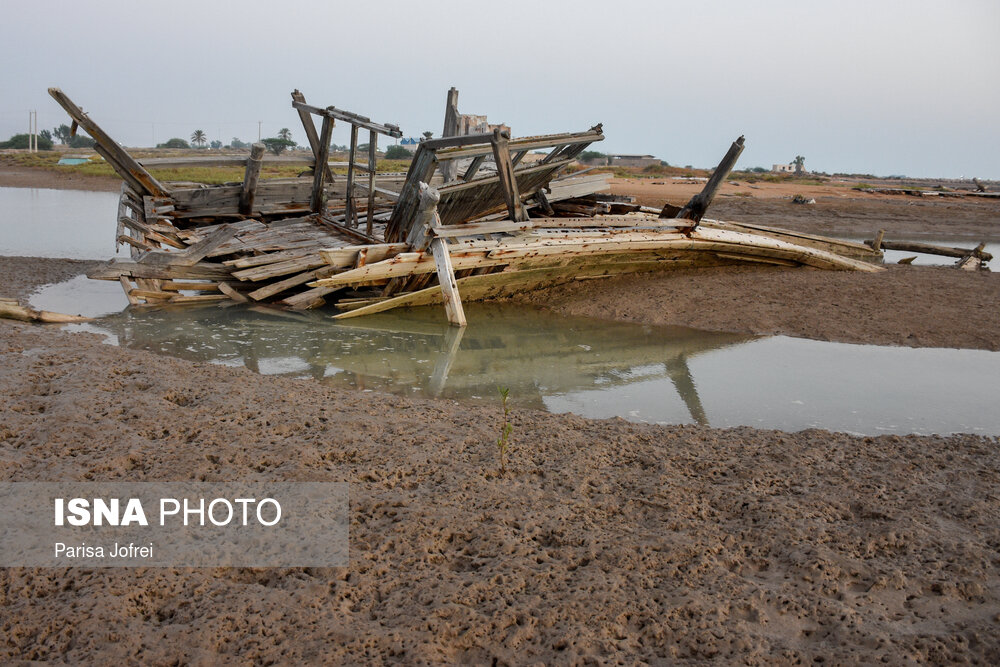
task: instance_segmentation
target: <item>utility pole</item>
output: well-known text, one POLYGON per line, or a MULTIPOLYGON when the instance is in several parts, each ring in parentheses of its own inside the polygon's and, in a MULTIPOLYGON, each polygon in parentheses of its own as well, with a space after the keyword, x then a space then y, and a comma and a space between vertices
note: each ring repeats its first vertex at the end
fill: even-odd
POLYGON ((261 135, 262 121, 258 121, 258 142, 262 141, 261 140, 261 135))
POLYGON ((29 131, 28 135, 29 141, 29 152, 33 153, 38 151, 37 134, 37 111, 35 110, 29 112, 29 131))

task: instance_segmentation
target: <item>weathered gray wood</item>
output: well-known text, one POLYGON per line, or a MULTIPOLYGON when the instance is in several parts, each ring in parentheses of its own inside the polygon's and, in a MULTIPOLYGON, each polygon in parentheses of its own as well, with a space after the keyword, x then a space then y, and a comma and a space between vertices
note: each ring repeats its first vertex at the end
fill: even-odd
POLYGON ((156 253, 155 257, 151 255, 146 256, 143 261, 162 259, 162 263, 178 266, 193 266, 202 260, 211 252, 231 239, 238 232, 238 228, 231 225, 224 225, 196 244, 189 246, 187 250, 175 253, 156 253))
POLYGON ((447 316, 450 324, 459 327, 465 327, 467 323, 456 280, 447 243, 443 238, 435 238, 431 243, 431 249, 434 257, 438 279, 447 316))
MULTIPOLYGON (((316 164, 324 164, 324 161, 320 159, 320 140, 312 116, 308 111, 301 109, 297 109, 298 114, 312 151, 315 160, 314 165, 314 169, 316 164)), ((296 88, 291 94, 293 102, 306 103, 304 95, 296 88)), ((326 172, 325 177, 329 182, 333 182, 334 176, 327 163, 324 168, 326 172)))
MULTIPOLYGON (((454 87, 449 89, 446 100, 446 106, 444 124, 442 132, 442 137, 447 138, 456 136, 458 131, 459 115, 458 108, 458 90, 454 87)), ((457 176, 457 163, 451 162, 442 165, 440 169, 446 183, 455 180, 457 176)))
POLYGON ((510 137, 509 132, 496 129, 491 140, 492 149, 503 194, 507 207, 510 220, 521 221, 528 221, 528 216, 521 200, 509 150, 509 141, 510 137))
POLYGON ((370 131, 368 163, 368 188, 369 194, 368 198, 366 222, 366 234, 371 236, 373 229, 375 206, 375 175, 377 164, 376 156, 378 135, 375 131, 370 131))
POLYGON ((697 227, 697 223, 701 220, 717 192, 735 165, 744 148, 744 138, 742 134, 732 145, 700 193, 696 194, 676 215, 671 215, 671 211, 664 210, 661 217, 674 217, 691 220, 695 223, 692 227, 697 227))
MULTIPOLYGON (((326 175, 326 170, 320 169, 314 169, 314 176, 310 201, 310 210, 314 213, 320 213, 324 208, 326 204, 324 194, 324 182, 326 175)), ((329 117, 324 117, 321 134, 319 140, 319 149, 316 159, 318 164, 326 164, 329 155, 331 138, 335 120, 329 117)))
MULTIPOLYGON (((487 157, 483 155, 473 159, 466 171, 462 177, 462 180, 467 182, 472 180, 487 157)), ((457 163, 456 168, 457 170, 457 163)))
POLYGON ((880 229, 876 235, 871 247, 877 251, 881 250, 884 237, 886 230, 880 229))
POLYGON ((119 281, 120 277, 160 279, 211 279, 215 280, 228 278, 229 272, 227 267, 214 263, 202 262, 191 266, 146 264, 146 263, 122 260, 114 260, 92 270, 87 273, 88 278, 94 279, 119 281))
POLYGON ((245 215, 250 215, 252 212, 265 149, 264 143, 253 143, 250 155, 247 160, 244 180, 242 186, 239 205, 239 212, 245 215))
POLYGON ((347 179, 346 202, 347 209, 345 219, 347 226, 352 227, 357 227, 357 216, 354 199, 354 175, 358 142, 358 125, 351 124, 351 138, 347 179))
POLYGON ((545 214, 546 215, 551 217, 555 215, 555 213, 543 188, 539 188, 535 193, 534 197, 545 214))
POLYGON ((433 238, 432 229, 437 226, 437 205, 440 200, 439 192, 425 183, 420 183, 419 204, 415 220, 409 231, 407 242, 412 251, 423 251, 429 246, 433 238))
POLYGON ((393 124, 381 124, 373 122, 368 118, 354 113, 338 109, 332 106, 321 108, 306 104, 301 102, 293 101, 293 107, 322 117, 345 121, 357 127, 375 131, 385 135, 397 138, 403 137, 399 127, 393 124))
POLYGON ((164 197, 169 196, 168 190, 145 169, 58 88, 49 88, 48 92, 66 111, 76 124, 84 128, 104 154, 102 155, 119 175, 135 189, 142 194, 164 197))

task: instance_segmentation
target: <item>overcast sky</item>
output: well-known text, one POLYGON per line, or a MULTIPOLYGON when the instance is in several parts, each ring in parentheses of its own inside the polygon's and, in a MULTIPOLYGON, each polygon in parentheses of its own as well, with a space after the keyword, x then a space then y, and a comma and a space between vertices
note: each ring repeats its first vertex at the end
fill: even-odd
MULTIPOLYGON (((288 126, 297 141, 305 141, 288 93, 298 87, 314 105, 333 105, 401 126, 406 135, 442 130, 446 90, 458 87, 460 112, 487 114, 491 121, 509 123, 515 136, 586 129, 603 121, 606 139, 598 150, 619 153, 649 153, 676 165, 713 166, 740 133, 748 140, 739 167, 770 166, 803 154, 808 168, 820 171, 1000 179, 1000 4, 997 0, 816 2, 805 1, 569 2, 319 2, 247 0, 146 2, 102 0, 3 2, 4 39, 0 40, 0 138, 27 131, 29 109, 37 109, 41 129, 69 120, 45 89, 59 86, 113 136, 126 145, 146 146, 201 129, 212 139, 256 140, 260 120, 265 138, 288 126)), ((334 140, 346 144, 348 136, 339 127, 334 140)))

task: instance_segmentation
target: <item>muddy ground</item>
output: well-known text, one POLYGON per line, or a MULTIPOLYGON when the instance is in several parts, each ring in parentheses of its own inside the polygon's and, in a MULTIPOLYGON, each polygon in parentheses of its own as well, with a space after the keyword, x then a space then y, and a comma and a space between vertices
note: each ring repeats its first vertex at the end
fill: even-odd
MULTIPOLYGON (((907 195, 886 195, 853 190, 856 181, 832 181, 824 184, 814 185, 791 182, 767 183, 728 182, 722 188, 705 217, 778 227, 805 232, 860 240, 873 238, 878 229, 886 229, 886 240, 953 240, 974 245, 982 241, 1000 242, 1000 199, 968 197, 918 197, 907 195), (816 204, 792 204, 792 198, 798 193, 816 204)), ((665 201, 681 207, 704 186, 698 182, 676 182, 670 179, 614 179, 611 192, 634 196, 642 205, 661 206, 665 201)))
MULTIPOLYGON (((803 663, 999 662, 1000 646, 1000 442, 986 437, 854 436, 815 430, 793 433, 746 428, 668 427, 541 413, 513 404, 513 447, 508 475, 498 476, 495 442, 501 423, 499 407, 342 391, 311 381, 272 377, 105 345, 95 336, 0 320, 0 479, 7 481, 65 480, 348 481, 351 489, 351 566, 332 569, 1 569, 0 655, 7 661, 179 664, 384 663, 574 664, 691 662, 803 663)), ((668 276, 588 281, 583 292, 557 287, 549 304, 571 312, 585 303, 599 316, 810 336, 997 349, 996 277, 914 267, 875 274, 733 269, 668 276), (627 311, 622 295, 641 300, 642 309, 627 311), (978 317, 966 331, 954 315, 978 317)), ((0 296, 24 296, 40 283, 61 280, 81 264, 0 257, 0 296)))
POLYGON ((678 324, 706 330, 761 334, 782 334, 819 340, 917 347, 949 347, 1000 350, 1000 274, 985 271, 967 272, 948 267, 890 265, 885 272, 873 273, 840 272, 750 266, 683 270, 582 281, 521 295, 517 300, 565 314, 657 325, 678 324))

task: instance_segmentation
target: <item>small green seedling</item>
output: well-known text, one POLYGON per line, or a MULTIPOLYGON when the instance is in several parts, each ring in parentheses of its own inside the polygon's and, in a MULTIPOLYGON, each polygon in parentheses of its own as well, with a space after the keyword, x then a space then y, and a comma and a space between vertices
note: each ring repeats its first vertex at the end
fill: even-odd
POLYGON ((510 437, 513 427, 509 420, 511 410, 508 404, 509 388, 505 387, 502 388, 498 386, 497 388, 501 398, 503 413, 503 422, 500 434, 496 442, 500 461, 500 471, 501 475, 506 475, 506 457, 510 444, 510 437))

